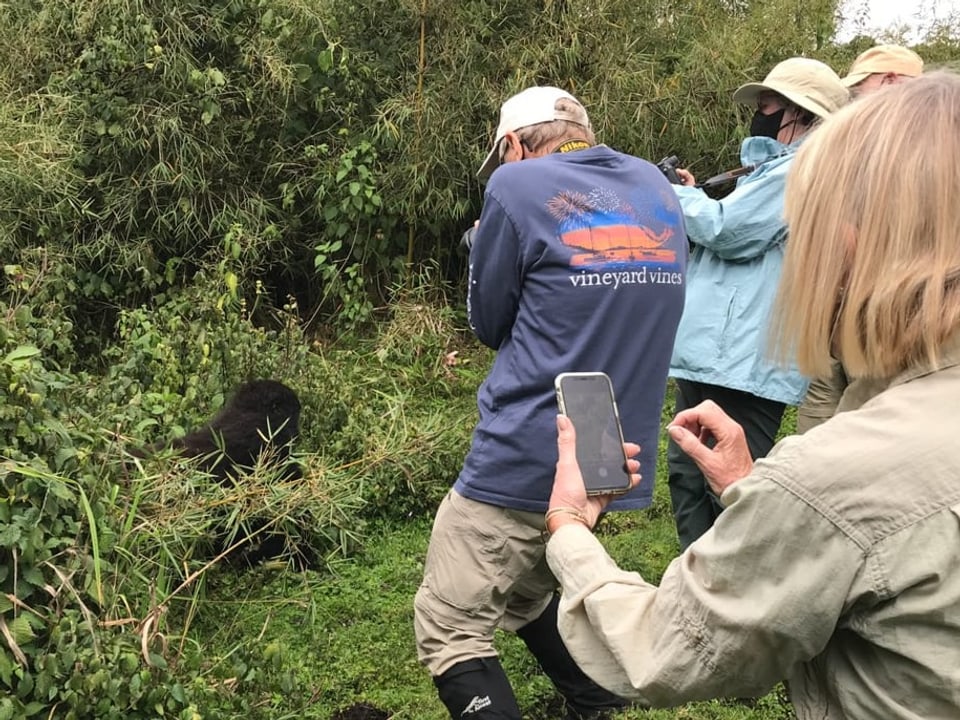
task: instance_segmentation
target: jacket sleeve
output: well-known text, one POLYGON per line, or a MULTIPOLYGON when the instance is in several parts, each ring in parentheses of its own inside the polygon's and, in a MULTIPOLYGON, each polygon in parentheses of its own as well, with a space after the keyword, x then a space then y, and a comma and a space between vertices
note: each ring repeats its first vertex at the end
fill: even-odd
POLYGON ((494 196, 488 192, 470 251, 469 262, 467 306, 469 325, 479 340, 495 350, 499 348, 509 334, 514 323, 518 309, 522 276, 522 264, 519 239, 514 223, 494 196))
POLYGON ((786 228, 783 216, 783 201, 787 162, 754 180, 743 181, 733 192, 719 200, 711 198, 702 190, 694 187, 674 186, 683 210, 688 236, 693 243, 703 246, 725 260, 744 261, 761 255, 786 238, 786 228))
POLYGON ((859 548, 804 502, 772 482, 757 481, 751 476, 728 488, 723 497, 729 504, 715 526, 669 565, 658 588, 646 582, 639 574, 619 569, 588 529, 573 525, 561 527, 548 543, 547 559, 562 588, 558 626, 573 657, 590 677, 615 693, 650 706, 667 706, 721 696, 750 696, 765 693, 799 663, 811 659, 826 647, 863 560, 859 548))
POLYGON ((797 412, 797 421, 796 430, 797 434, 801 434, 831 418, 837 411, 838 405, 849 382, 841 363, 832 358, 830 375, 811 379, 807 391, 797 412))

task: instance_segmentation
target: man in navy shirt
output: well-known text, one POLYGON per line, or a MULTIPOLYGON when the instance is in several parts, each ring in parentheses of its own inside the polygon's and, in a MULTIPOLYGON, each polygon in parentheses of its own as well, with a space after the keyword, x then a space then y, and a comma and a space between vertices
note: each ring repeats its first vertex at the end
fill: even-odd
POLYGON ((498 351, 492 369, 478 391, 479 420, 462 471, 438 510, 414 611, 418 656, 432 674, 441 699, 454 718, 496 718, 520 720, 520 711, 492 644, 496 627, 517 632, 566 700, 568 718, 594 718, 624 702, 589 680, 570 658, 556 628, 557 584, 545 561, 542 531, 557 458, 554 377, 564 371, 605 371, 613 381, 625 436, 641 444, 642 485, 610 505, 610 510, 639 509, 651 503, 660 417, 670 356, 684 301, 687 242, 680 208, 672 188, 655 165, 597 144, 585 109, 573 96, 555 87, 531 87, 503 103, 495 142, 478 175, 488 180, 482 212, 470 250, 468 309, 470 324, 480 341, 498 351))

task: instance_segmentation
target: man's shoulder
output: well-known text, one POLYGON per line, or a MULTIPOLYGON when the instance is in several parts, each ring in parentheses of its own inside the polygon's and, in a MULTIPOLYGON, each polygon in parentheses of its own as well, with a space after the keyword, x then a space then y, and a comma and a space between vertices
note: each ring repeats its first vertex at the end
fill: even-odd
POLYGON ((515 184, 529 182, 532 177, 540 184, 553 178, 567 175, 579 167, 606 168, 621 170, 628 169, 639 172, 648 171, 656 167, 647 160, 611 148, 605 145, 597 145, 592 147, 565 153, 553 153, 537 158, 516 162, 507 163, 498 167, 488 181, 487 188, 495 190, 504 187, 511 187, 515 184))
POLYGON ((656 167, 650 160, 616 149, 604 144, 598 144, 588 149, 567 154, 565 159, 574 162, 581 162, 585 164, 604 164, 650 170, 656 167))

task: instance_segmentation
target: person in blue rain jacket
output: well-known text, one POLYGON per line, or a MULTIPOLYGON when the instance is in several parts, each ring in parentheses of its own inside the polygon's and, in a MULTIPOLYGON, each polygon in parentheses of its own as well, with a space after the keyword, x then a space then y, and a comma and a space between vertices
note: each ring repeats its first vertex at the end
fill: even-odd
MULTIPOLYGON (((682 207, 691 248, 686 301, 671 360, 670 374, 676 381, 676 412, 692 407, 707 399, 715 401, 742 426, 753 458, 765 456, 774 443, 786 405, 800 403, 808 382, 794 367, 783 367, 772 361, 768 339, 768 321, 778 283, 788 233, 783 217, 783 201, 787 171, 800 144, 817 123, 848 102, 848 92, 836 72, 817 60, 797 57, 785 60, 773 67, 762 83, 749 83, 736 90, 733 100, 756 107, 748 137, 741 144, 741 162, 748 172, 741 176, 735 189, 723 199, 711 199, 686 169, 677 171, 684 184, 675 188, 682 207)), ((669 487, 681 550, 686 548, 710 528, 722 508, 695 463, 672 442, 668 446, 669 487)))

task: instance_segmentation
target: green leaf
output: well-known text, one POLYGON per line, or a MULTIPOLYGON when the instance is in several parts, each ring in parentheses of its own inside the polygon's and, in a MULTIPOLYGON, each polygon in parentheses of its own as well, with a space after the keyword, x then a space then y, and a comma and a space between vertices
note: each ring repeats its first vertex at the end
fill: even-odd
POLYGON ((59 469, 64 467, 65 464, 68 460, 77 456, 77 452, 75 448, 67 446, 61 447, 56 450, 54 456, 54 466, 59 469))
POLYGON ((37 701, 33 701, 26 704, 23 709, 26 717, 29 717, 37 715, 44 711, 46 708, 45 704, 37 701))
POLYGON ((327 49, 319 53, 317 59, 317 65, 320 70, 327 73, 333 66, 333 51, 332 47, 328 47, 327 49))
MULTIPOLYGON (((45 583, 45 578, 40 568, 40 567, 35 566, 24 569, 22 572, 22 578, 31 584, 35 587, 42 587, 45 583)), ((40 538, 35 538, 36 540, 40 538)))
POLYGON ((66 502, 75 502, 75 495, 66 484, 57 478, 51 480, 47 486, 47 490, 53 497, 66 502))
POLYGON ((0 530, 0 547, 11 547, 17 543, 22 535, 21 530, 18 526, 10 524, 0 530))
POLYGON ((4 363, 13 365, 20 364, 29 359, 41 354, 41 350, 33 346, 24 345, 16 348, 9 353, 4 359, 4 363))
POLYGON ((25 616, 21 615, 8 622, 8 627, 15 642, 19 645, 23 645, 36 638, 36 636, 25 616))

